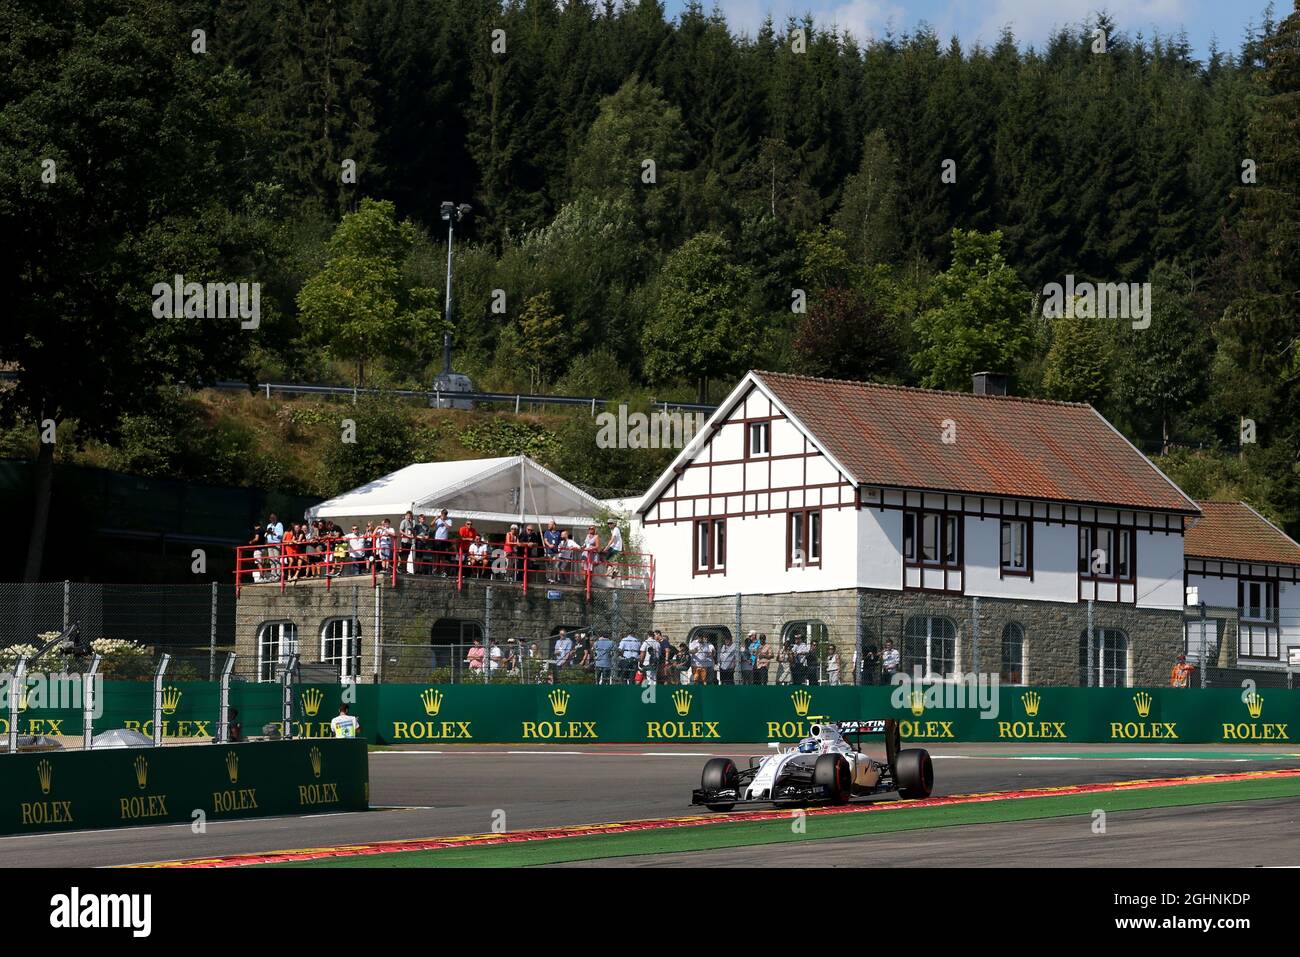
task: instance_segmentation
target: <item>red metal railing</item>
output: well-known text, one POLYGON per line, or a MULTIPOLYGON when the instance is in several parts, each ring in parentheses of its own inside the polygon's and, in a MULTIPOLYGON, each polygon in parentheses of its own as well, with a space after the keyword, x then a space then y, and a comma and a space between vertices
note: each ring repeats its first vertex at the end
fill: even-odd
POLYGON ((536 548, 526 556, 522 547, 490 543, 482 551, 461 540, 442 541, 405 539, 396 534, 372 540, 363 538, 361 545, 341 538, 237 547, 234 575, 237 595, 243 586, 276 584, 282 592, 295 583, 324 580, 327 590, 336 579, 368 578, 373 586, 382 574, 395 586, 399 577, 437 577, 454 580, 459 592, 467 580, 517 583, 525 593, 532 587, 581 587, 589 598, 594 587, 644 588, 653 601, 655 566, 652 555, 622 552, 610 558, 593 549, 558 550, 549 556, 545 548, 536 548))

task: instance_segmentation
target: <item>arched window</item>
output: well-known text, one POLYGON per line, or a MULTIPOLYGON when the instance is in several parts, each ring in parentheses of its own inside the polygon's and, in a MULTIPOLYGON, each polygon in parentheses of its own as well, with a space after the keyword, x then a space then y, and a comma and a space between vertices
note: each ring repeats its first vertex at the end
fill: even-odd
POLYGON ((1025 639, 1023 626, 1015 622, 1009 622, 1003 627, 1001 639, 1001 657, 1000 678, 1002 682, 1014 685, 1024 684, 1024 647, 1025 639))
POLYGON ((339 670, 340 676, 346 678, 357 678, 361 669, 361 637, 359 621, 353 618, 334 618, 326 621, 321 631, 321 650, 320 659, 322 663, 335 665, 339 670))
POLYGON ((950 619, 937 616, 913 616, 906 620, 900 652, 900 670, 910 675, 918 668, 924 678, 937 678, 952 677, 955 671, 956 649, 956 626, 950 619))
POLYGON ((698 626, 691 629, 687 637, 688 646, 697 639, 706 637, 716 647, 721 645, 724 636, 731 637, 731 631, 725 626, 698 626))
POLYGON ((298 651, 298 630, 296 624, 286 621, 264 623, 260 626, 258 634, 258 681, 273 681, 278 678, 282 664, 288 656, 298 651))
POLYGON ((1093 640, 1089 643, 1087 630, 1081 633, 1079 643, 1080 686, 1089 686, 1091 677, 1091 686, 1102 687, 1128 687, 1128 637, 1122 630, 1107 628, 1093 628, 1093 640))

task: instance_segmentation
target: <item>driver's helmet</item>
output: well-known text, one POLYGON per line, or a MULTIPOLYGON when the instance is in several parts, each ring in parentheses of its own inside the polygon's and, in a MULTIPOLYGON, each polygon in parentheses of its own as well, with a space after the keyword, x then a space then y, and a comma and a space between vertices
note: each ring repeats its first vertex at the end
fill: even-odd
POLYGON ((812 753, 818 751, 818 743, 816 739, 810 738, 802 741, 798 747, 799 752, 804 753, 812 753))

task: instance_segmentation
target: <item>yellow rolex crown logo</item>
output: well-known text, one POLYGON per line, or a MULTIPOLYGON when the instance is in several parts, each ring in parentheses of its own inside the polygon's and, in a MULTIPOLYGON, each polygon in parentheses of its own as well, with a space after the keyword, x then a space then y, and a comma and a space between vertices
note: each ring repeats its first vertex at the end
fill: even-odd
POLYGON ((1149 693, 1144 691, 1140 691, 1133 696, 1133 700, 1139 717, 1145 718, 1149 715, 1153 699, 1149 693))
POLYGON ((1037 716, 1041 702, 1041 697, 1037 692, 1029 691, 1020 696, 1026 715, 1032 717, 1037 716))
POLYGON ((37 773, 42 793, 48 795, 51 789, 52 767, 50 763, 47 759, 42 759, 37 766, 37 773))
POLYGON ((562 716, 566 714, 571 695, 566 691, 558 689, 549 693, 548 698, 554 714, 557 716, 562 716))
POLYGON ((791 698, 795 712, 798 716, 803 717, 807 715, 810 707, 812 698, 811 693, 804 690, 799 690, 791 694, 791 698))
POLYGON ((168 686, 163 689, 162 694, 162 704, 161 709, 164 714, 172 714, 178 709, 183 692, 173 686, 168 686))
POLYGON ((1264 700, 1262 696, 1254 692, 1252 692, 1244 698, 1250 717, 1254 719, 1261 717, 1264 700))
POLYGON ((238 780, 238 765, 239 761, 237 753, 233 751, 228 751, 225 757, 226 770, 231 784, 236 784, 238 780))
POLYGON ((309 757, 314 776, 318 779, 321 775, 322 767, 322 757, 319 747, 314 746, 309 749, 309 757))
POLYGON ((301 698, 304 712, 307 716, 312 717, 317 715, 324 698, 324 693, 316 688, 308 688, 302 693, 301 698))
POLYGON ((690 692, 684 689, 674 691, 671 697, 677 713, 680 716, 685 716, 689 714, 692 702, 692 696, 690 692))
POLYGON ((148 770, 148 764, 146 758, 142 755, 136 757, 134 764, 134 771, 139 789, 143 789, 147 786, 148 770))
POLYGON ((444 696, 441 692, 434 688, 427 688, 421 694, 421 699, 425 713, 429 716, 437 716, 440 711, 444 696))
POLYGON ((912 714, 919 717, 923 714, 925 709, 924 702, 924 691, 914 691, 910 693, 910 709, 912 714))

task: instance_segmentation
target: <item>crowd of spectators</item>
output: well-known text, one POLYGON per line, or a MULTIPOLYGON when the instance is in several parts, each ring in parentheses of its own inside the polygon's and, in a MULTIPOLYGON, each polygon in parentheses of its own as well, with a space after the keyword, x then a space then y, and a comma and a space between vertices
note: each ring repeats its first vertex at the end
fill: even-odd
POLYGON ((251 546, 251 559, 240 563, 254 583, 342 575, 392 574, 487 578, 514 581, 540 576, 551 584, 580 584, 597 571, 615 579, 620 575, 618 560, 623 551, 622 531, 614 520, 608 521, 604 540, 594 522, 585 531, 561 529, 551 520, 544 531, 531 523, 512 524, 506 533, 493 542, 476 528, 467 516, 458 527, 445 508, 432 518, 408 511, 395 527, 387 518, 343 528, 326 518, 285 525, 273 512, 265 525, 255 526, 246 545, 251 546))
POLYGON ((487 648, 477 639, 469 649, 463 663, 474 673, 482 674, 486 661, 489 671, 529 682, 554 683, 575 680, 575 670, 598 684, 838 685, 887 683, 899 666, 899 654, 887 640, 882 654, 872 644, 844 659, 835 643, 822 643, 800 631, 780 642, 770 642, 767 635, 751 630, 742 642, 736 643, 729 633, 702 632, 688 642, 674 643, 657 628, 639 636, 631 632, 620 639, 588 629, 573 631, 561 628, 554 637, 548 655, 536 642, 521 638, 487 648))

